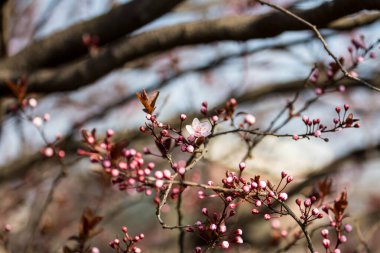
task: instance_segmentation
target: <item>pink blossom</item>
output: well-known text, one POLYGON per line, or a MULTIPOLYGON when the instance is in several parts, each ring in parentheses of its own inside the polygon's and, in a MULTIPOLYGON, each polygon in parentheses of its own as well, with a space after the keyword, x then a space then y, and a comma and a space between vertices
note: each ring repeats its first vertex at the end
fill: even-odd
POLYGON ((256 117, 250 114, 247 114, 244 119, 244 122, 250 125, 251 125, 255 124, 256 120, 256 117))
POLYGON ((229 248, 229 242, 228 241, 224 241, 221 243, 221 247, 225 249, 229 248))
POLYGON ((186 130, 190 133, 188 134, 192 135, 196 137, 206 137, 211 134, 211 130, 212 128, 211 124, 207 121, 203 122, 201 122, 196 118, 195 117, 191 125, 186 125, 186 130))

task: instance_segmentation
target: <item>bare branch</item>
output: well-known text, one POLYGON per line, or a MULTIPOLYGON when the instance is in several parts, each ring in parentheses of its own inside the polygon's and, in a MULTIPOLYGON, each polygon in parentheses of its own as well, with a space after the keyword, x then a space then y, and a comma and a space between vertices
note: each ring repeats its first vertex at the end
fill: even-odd
POLYGON ((82 37, 86 33, 100 37, 99 46, 107 44, 123 36, 132 32, 166 13, 183 0, 168 0, 164 1, 144 0, 135 0, 114 8, 107 13, 88 21, 81 22, 63 31, 56 33, 51 36, 37 41, 24 49, 16 55, 0 62, 0 69, 10 69, 22 71, 29 70, 34 70, 43 67, 47 67, 56 66, 87 54, 88 50, 83 44, 82 37))

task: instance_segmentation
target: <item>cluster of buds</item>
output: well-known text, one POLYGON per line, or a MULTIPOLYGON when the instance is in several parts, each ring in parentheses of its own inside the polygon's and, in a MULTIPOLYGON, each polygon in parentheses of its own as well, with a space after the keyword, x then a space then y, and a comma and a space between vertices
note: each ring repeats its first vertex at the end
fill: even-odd
POLYGON ((149 195, 152 193, 150 186, 146 184, 147 178, 152 174, 155 164, 151 162, 146 165, 141 153, 136 151, 135 149, 126 149, 127 142, 123 141, 116 143, 112 142, 110 138, 114 135, 114 131, 108 129, 106 136, 103 141, 98 141, 96 137, 96 130, 91 131, 83 130, 82 133, 84 141, 88 145, 88 150, 78 149, 77 153, 82 156, 88 156, 91 162, 100 164, 102 166, 104 173, 111 176, 113 183, 118 185, 120 190, 136 189, 139 192, 144 192, 149 195))
POLYGON ((341 111, 342 111, 341 107, 337 106, 335 109, 335 110, 338 115, 338 117, 333 119, 333 122, 335 125, 336 130, 339 130, 343 128, 349 128, 353 127, 356 128, 360 128, 360 123, 358 123, 359 119, 355 119, 353 118, 353 114, 351 113, 348 114, 348 111, 350 107, 348 104, 344 104, 343 109, 344 107, 344 111, 342 117, 341 115, 341 111))
POLYGON ((57 134, 55 139, 53 142, 47 143, 48 144, 44 147, 40 149, 40 153, 44 156, 48 158, 54 157, 55 156, 59 158, 64 158, 66 154, 64 150, 63 150, 57 146, 58 143, 61 139, 62 138, 60 134, 57 134))
POLYGON ((370 49, 374 47, 374 45, 366 45, 364 38, 364 36, 360 36, 359 38, 352 38, 351 41, 351 45, 347 48, 352 60, 356 65, 364 61, 365 59, 366 54, 369 53, 369 58, 374 59, 376 58, 376 53, 370 50, 370 49))
MULTIPOLYGON (((239 205, 245 202, 247 202, 253 205, 252 214, 256 215, 262 213, 259 209, 260 207, 271 206, 276 202, 285 202, 288 198, 288 194, 283 190, 293 181, 293 177, 289 175, 285 172, 281 172, 281 179, 276 187, 270 181, 263 180, 258 176, 248 179, 238 175, 234 172, 228 171, 226 173, 226 177, 222 179, 223 188, 227 190, 219 193, 216 189, 217 196, 221 197, 231 210, 230 214, 234 214, 234 209, 239 205)), ((262 217, 266 220, 270 220, 272 217, 270 213, 265 213, 262 217)), ((208 196, 201 190, 197 195, 202 199, 208 196)), ((276 210, 273 206, 272 211, 274 213, 285 214, 280 206, 281 210, 276 210)), ((240 171, 243 171, 246 167, 245 163, 240 163, 239 166, 240 171)), ((214 185, 213 181, 208 181, 210 186, 214 185)), ((215 197, 215 195, 207 195, 210 197, 215 197)))
POLYGON ((298 207, 301 214, 300 219, 304 221, 305 224, 311 222, 316 219, 320 219, 323 218, 323 214, 320 211, 318 207, 313 206, 317 201, 317 197, 313 196, 309 197, 311 198, 307 198, 302 201, 299 197, 295 201, 298 207))
POLYGON ((138 247, 136 246, 136 242, 137 243, 144 239, 145 236, 142 233, 133 237, 128 234, 128 230, 127 227, 123 226, 122 229, 123 235, 124 233, 122 240, 121 240, 117 238, 109 242, 109 246, 117 252, 128 253, 140 253, 143 251, 138 247))
MULTIPOLYGON (((31 116, 27 116, 27 119, 34 125, 38 128, 40 128, 42 127, 44 123, 48 122, 50 119, 50 114, 46 113, 45 114, 36 116, 35 115, 31 116)), ((29 109, 33 111, 38 105, 38 100, 35 98, 31 97, 31 98, 24 99, 21 105, 22 109, 29 109)))
MULTIPOLYGON (((200 238, 209 244, 211 241, 212 247, 219 247, 224 249, 228 249, 231 244, 243 244, 243 239, 242 237, 243 233, 242 229, 233 229, 232 231, 226 226, 225 222, 236 214, 233 210, 227 215, 215 212, 210 214, 207 208, 202 208, 201 212, 206 219, 203 221, 198 221, 192 226, 188 226, 186 229, 187 232, 199 234, 200 238)), ((202 247, 196 247, 194 251, 197 252, 202 252, 202 247)))
MULTIPOLYGON (((346 243, 348 239, 347 240, 347 236, 343 234, 343 232, 340 233, 337 238, 337 242, 335 246, 336 247, 331 248, 331 240, 329 234, 330 234, 328 229, 325 229, 321 230, 321 232, 322 238, 323 236, 322 243, 323 246, 326 250, 326 252, 337 253, 341 253, 341 251, 339 248, 340 245, 346 243)), ((350 224, 346 224, 345 226, 344 224, 344 232, 349 233, 352 231, 352 227, 350 224)))
POLYGON ((167 124, 158 121, 156 115, 147 114, 145 118, 149 121, 145 123, 145 126, 140 126, 140 131, 146 134, 151 135, 154 139, 157 147, 160 152, 160 155, 154 154, 148 147, 144 151, 145 154, 152 154, 158 156, 166 157, 175 147, 180 147, 181 151, 184 152, 192 153, 204 142, 206 137, 210 135, 212 130, 212 124, 208 121, 200 122, 198 118, 194 118, 191 125, 186 125, 186 129, 190 136, 185 137, 182 131, 182 127, 183 123, 188 117, 184 114, 180 114, 180 127, 178 130, 174 128, 167 124))
POLYGON ((328 128, 325 124, 321 124, 321 120, 319 118, 311 119, 307 116, 302 116, 302 120, 306 127, 306 133, 301 135, 295 134, 291 137, 295 140, 299 140, 301 138, 308 138, 311 136, 322 139, 327 142, 330 140, 322 137, 322 133, 339 131, 345 128, 359 128, 361 123, 358 123, 359 119, 355 119, 353 113, 348 113, 349 108, 350 108, 348 104, 344 104, 344 112, 341 116, 341 107, 337 106, 335 110, 338 115, 339 116, 333 119, 334 127, 328 128))

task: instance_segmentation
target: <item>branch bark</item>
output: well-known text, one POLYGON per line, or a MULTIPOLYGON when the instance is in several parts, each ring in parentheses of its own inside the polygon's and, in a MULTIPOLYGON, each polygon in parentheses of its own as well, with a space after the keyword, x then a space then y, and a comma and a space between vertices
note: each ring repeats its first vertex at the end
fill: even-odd
POLYGON ((135 0, 114 8, 107 13, 88 21, 81 22, 63 31, 56 33, 49 37, 37 41, 24 49, 14 56, 6 59, 0 62, 0 69, 11 69, 21 71, 29 71, 44 67, 56 66, 87 54, 88 50, 82 43, 82 36, 86 33, 100 37, 99 46, 107 44, 125 35, 130 33, 161 16, 169 11, 184 0, 167 0, 163 1, 147 0, 135 0))

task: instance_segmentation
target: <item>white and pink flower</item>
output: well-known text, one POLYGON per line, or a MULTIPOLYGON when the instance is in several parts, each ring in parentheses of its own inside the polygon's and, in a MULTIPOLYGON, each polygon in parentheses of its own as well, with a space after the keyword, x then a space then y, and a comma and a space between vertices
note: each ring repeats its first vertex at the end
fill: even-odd
POLYGON ((191 135, 195 137, 206 137, 210 135, 211 133, 212 126, 211 125, 208 121, 202 122, 198 121, 200 120, 196 118, 194 118, 192 124, 193 125, 186 125, 186 129, 189 133, 191 135))

